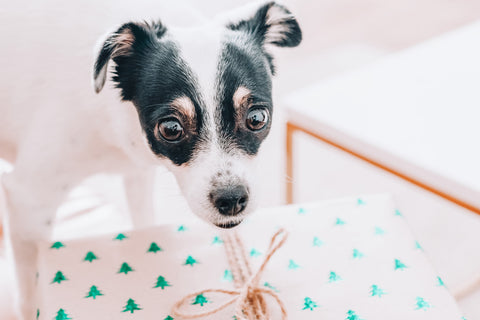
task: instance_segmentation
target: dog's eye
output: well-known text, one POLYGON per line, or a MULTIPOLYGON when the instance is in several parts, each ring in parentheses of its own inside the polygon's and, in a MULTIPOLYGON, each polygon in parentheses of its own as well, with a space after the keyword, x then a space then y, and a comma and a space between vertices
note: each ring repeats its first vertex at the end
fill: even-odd
POLYGON ((174 119, 170 119, 158 123, 156 127, 155 134, 157 138, 158 139, 162 138, 170 142, 178 141, 183 135, 184 130, 180 123, 176 120, 174 119))
POLYGON ((266 109, 262 108, 252 108, 248 113, 246 119, 246 127, 253 131, 258 131, 265 127, 268 121, 268 112, 266 109))

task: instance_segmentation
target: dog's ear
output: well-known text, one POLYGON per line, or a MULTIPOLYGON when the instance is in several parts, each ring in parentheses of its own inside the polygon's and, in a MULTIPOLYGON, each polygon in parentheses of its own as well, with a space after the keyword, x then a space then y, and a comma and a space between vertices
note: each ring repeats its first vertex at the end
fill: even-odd
POLYGON ((131 100, 133 93, 133 88, 131 87, 135 81, 135 55, 151 48, 158 44, 158 39, 164 35, 166 29, 160 22, 148 23, 144 22, 140 23, 129 22, 124 24, 114 32, 107 35, 106 39, 101 42, 94 66, 94 72, 93 76, 95 92, 99 93, 104 86, 106 80, 108 69, 108 65, 110 60, 114 61, 116 65, 113 79, 118 87, 122 89, 122 95, 124 100, 131 100), (124 85, 129 82, 128 86, 124 85), (128 65, 132 65, 130 69, 128 65))
POLYGON ((247 32, 256 41, 261 45, 273 45, 281 47, 294 47, 299 45, 302 39, 302 33, 297 21, 291 12, 285 7, 275 2, 268 2, 260 7, 256 12, 253 17, 229 25, 228 27, 233 30, 238 30, 247 32))

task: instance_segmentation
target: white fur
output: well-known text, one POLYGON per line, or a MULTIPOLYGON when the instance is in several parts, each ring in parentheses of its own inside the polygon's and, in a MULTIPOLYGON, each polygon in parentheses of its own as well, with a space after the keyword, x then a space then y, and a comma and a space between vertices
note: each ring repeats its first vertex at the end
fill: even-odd
MULTIPOLYGON (((57 14, 36 17, 39 27, 25 29, 24 10, 16 6, 9 16, 0 17, 10 28, 2 41, 5 46, 1 53, 15 58, 16 64, 6 64, 2 72, 16 76, 14 81, 9 77, 0 77, 0 100, 3 104, 0 119, 0 156, 14 164, 14 170, 2 177, 9 220, 8 226, 17 267, 21 311, 24 319, 34 319, 36 307, 33 292, 37 252, 35 242, 51 238, 56 210, 72 188, 90 175, 101 172, 114 172, 124 175, 131 213, 136 211, 137 217, 133 219, 137 225, 149 224, 152 219, 152 170, 159 165, 165 165, 174 173, 192 210, 205 220, 215 223, 227 223, 226 218, 220 216, 207 200, 210 180, 218 171, 230 169, 233 179, 246 182, 250 189, 250 202, 244 214, 248 214, 255 202, 254 173, 255 160, 241 152, 227 153, 218 147, 218 134, 215 129, 214 109, 215 105, 214 81, 221 41, 218 25, 213 22, 196 29, 182 30, 169 28, 171 35, 181 44, 182 55, 198 76, 204 99, 207 103, 208 121, 206 125, 211 131, 211 142, 207 148, 198 152, 189 166, 175 166, 168 160, 163 160, 153 155, 142 132, 137 113, 131 103, 120 103, 118 91, 107 87, 97 96, 88 84, 94 60, 89 54, 100 29, 120 22, 112 20, 97 1, 87 12, 81 3, 67 10, 72 16, 57 14), (84 20, 74 28, 83 28, 80 38, 70 38, 70 20, 79 21, 79 12, 84 20), (91 17, 106 17, 96 20, 91 17)), ((96 92, 103 88, 109 66, 105 66, 94 85, 96 92)), ((131 16, 149 16, 156 1, 145 7, 143 13, 135 12, 131 16)), ((31 10, 42 12, 44 4, 28 2, 31 10)), ((63 4, 58 0, 49 0, 51 7, 57 8, 63 4)), ((160 14, 173 11, 167 7, 154 9, 160 14)))

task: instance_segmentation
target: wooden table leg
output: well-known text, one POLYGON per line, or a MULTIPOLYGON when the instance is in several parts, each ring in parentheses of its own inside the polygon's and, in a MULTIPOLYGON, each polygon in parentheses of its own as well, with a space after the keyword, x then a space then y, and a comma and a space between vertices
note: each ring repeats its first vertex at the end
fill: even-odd
POLYGON ((286 203, 289 204, 293 203, 293 151, 292 153, 293 145, 293 134, 296 128, 287 121, 286 128, 286 203))

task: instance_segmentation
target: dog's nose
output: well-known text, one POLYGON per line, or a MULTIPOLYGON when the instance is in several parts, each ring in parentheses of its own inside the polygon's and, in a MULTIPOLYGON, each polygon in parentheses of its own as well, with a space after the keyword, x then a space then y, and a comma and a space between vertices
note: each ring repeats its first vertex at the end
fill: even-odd
POLYGON ((218 210, 222 215, 231 216, 236 215, 243 211, 247 205, 248 201, 248 192, 246 188, 241 185, 228 188, 218 189, 212 192, 210 198, 212 203, 218 210))

